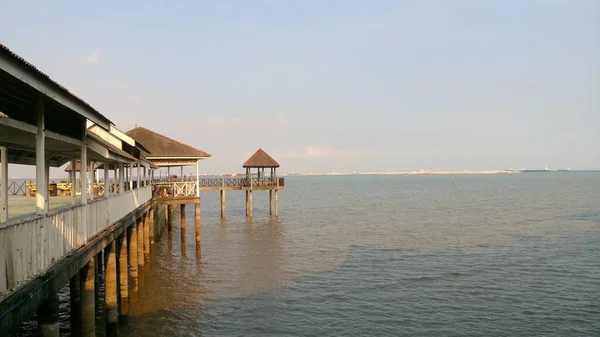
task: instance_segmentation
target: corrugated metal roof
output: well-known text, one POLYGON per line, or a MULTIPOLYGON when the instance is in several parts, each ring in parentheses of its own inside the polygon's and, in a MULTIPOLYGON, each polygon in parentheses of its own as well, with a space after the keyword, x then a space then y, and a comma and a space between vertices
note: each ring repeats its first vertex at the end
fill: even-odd
POLYGON ((13 52, 7 47, 0 42, 0 51, 8 55, 23 65, 42 78, 46 81, 50 83, 54 86, 60 91, 68 95, 77 101, 97 114, 99 118, 103 119, 107 122, 113 124, 110 120, 95 109, 89 104, 52 79, 33 65, 20 56, 13 52))

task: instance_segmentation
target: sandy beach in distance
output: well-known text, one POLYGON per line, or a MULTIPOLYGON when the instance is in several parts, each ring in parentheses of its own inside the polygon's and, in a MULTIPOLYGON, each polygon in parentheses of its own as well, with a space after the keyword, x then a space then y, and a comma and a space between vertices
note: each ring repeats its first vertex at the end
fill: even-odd
POLYGON ((471 174, 509 174, 520 173, 519 171, 501 170, 418 170, 414 171, 401 171, 379 172, 339 172, 317 173, 309 173, 287 174, 289 176, 312 176, 335 175, 448 175, 471 174))

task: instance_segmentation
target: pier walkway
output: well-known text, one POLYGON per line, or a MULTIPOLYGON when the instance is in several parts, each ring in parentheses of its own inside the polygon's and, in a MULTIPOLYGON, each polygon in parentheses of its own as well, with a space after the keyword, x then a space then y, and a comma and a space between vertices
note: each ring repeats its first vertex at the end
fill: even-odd
POLYGON ((278 191, 285 188, 285 180, 276 176, 277 163, 260 148, 244 165, 246 177, 201 178, 199 170, 199 161, 211 157, 208 153, 144 128, 121 132, 110 120, 0 43, 0 336, 8 336, 36 312, 41 337, 58 337, 60 333, 58 314, 58 291, 68 284, 70 289, 71 335, 95 336, 97 331, 104 331, 111 335, 118 334, 118 323, 129 315, 129 303, 137 300, 139 288, 156 240, 160 239, 163 226, 170 234, 175 206, 180 205, 181 231, 185 231, 185 204, 194 204, 195 210, 196 255, 200 258, 201 248, 200 191, 221 191, 221 216, 225 217, 225 190, 238 190, 246 192, 246 214, 252 217, 252 192, 269 190, 270 214, 278 215, 278 191), (183 177, 183 166, 196 166, 196 174, 193 179, 155 179, 155 171, 160 168, 180 167, 183 177), (17 177, 25 174, 14 164, 35 167, 35 181, 17 185, 8 181, 8 170, 17 177), (65 167, 69 175, 68 180, 55 184, 49 180, 50 167, 65 167), (102 304, 106 316, 101 329, 97 326, 96 313, 102 304), (251 168, 257 168, 256 176, 250 173, 251 168), (265 168, 270 168, 270 176, 265 176, 265 168))

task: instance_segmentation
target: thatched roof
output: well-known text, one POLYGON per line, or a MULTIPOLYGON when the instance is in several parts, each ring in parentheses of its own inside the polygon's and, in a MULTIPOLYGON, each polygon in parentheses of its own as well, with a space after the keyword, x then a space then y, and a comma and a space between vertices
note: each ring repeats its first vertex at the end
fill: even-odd
POLYGON ((177 158, 196 159, 207 158, 211 156, 211 154, 175 140, 145 128, 141 127, 137 127, 126 132, 126 134, 144 146, 150 153, 147 157, 150 160, 157 157, 164 158, 177 158))
POLYGON ((279 163, 276 161, 262 149, 258 149, 243 165, 244 168, 276 168, 280 167, 279 163))

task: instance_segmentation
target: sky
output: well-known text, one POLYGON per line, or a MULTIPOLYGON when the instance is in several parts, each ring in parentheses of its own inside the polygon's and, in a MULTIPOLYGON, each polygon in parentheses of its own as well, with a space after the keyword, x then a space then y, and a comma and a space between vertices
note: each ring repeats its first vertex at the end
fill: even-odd
MULTIPOLYGON (((258 148, 262 148, 279 161, 283 172, 443 170, 566 167, 577 169, 600 169, 600 1, 552 0, 360 1, 356 0, 286 1, 282 0, 244 1, 0 1, 0 41, 103 113, 121 130, 143 126, 213 154, 201 164, 203 173, 239 172, 244 161, 258 148)), ((20 173, 21 167, 8 174, 20 173)))

